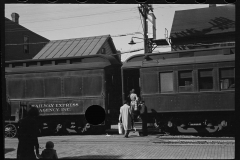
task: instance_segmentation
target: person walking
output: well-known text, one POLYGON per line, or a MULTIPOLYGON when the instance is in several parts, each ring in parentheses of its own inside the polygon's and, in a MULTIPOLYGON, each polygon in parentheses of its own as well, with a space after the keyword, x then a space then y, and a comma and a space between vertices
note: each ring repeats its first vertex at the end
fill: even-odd
POLYGON ((129 102, 127 101, 125 101, 123 106, 120 109, 119 122, 123 124, 123 127, 125 131, 125 133, 124 137, 127 138, 128 138, 129 133, 131 129, 132 119, 133 119, 131 107, 129 106, 129 102))
POLYGON ((55 149, 53 149, 54 147, 54 143, 52 141, 48 141, 46 144, 46 149, 43 150, 41 156, 38 158, 43 159, 58 159, 58 157, 55 149))
POLYGON ((29 111, 27 112, 27 116, 19 121, 18 136, 19 144, 18 142, 17 155, 17 159, 22 160, 31 160, 36 159, 36 154, 38 158, 39 156, 39 145, 38 141, 39 131, 38 127, 37 118, 39 116, 39 112, 37 108, 35 107, 31 107, 29 111), (34 149, 35 148, 36 153, 35 155, 34 149))

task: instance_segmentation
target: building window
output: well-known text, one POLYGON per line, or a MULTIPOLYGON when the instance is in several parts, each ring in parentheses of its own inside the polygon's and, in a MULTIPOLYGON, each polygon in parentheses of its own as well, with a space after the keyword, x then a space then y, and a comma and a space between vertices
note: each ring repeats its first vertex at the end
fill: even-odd
POLYGON ((167 72, 163 73, 160 73, 160 91, 161 93, 166 92, 172 92, 173 90, 173 72, 167 72))
POLYGON ((198 77, 199 85, 199 89, 200 91, 204 91, 213 90, 213 69, 205 69, 203 70, 199 70, 198 77))
POLYGON ((188 71, 179 71, 178 74, 178 78, 179 92, 192 92, 193 90, 192 70, 188 71))
POLYGON ((235 83, 234 68, 221 68, 223 69, 219 69, 219 77, 220 75, 219 79, 220 83, 219 82, 220 86, 220 90, 230 90, 235 88, 235 83))
POLYGON ((29 37, 25 36, 24 37, 24 53, 29 53, 29 37))
POLYGON ((105 52, 105 48, 102 48, 101 50, 101 54, 105 54, 106 50, 105 52))

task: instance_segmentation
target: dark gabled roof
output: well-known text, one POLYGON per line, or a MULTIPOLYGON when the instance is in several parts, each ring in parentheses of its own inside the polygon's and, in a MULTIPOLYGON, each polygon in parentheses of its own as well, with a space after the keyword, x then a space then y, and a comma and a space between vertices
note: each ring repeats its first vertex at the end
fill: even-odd
MULTIPOLYGON (((70 57, 76 57, 90 55, 96 55, 100 50, 104 44, 104 43, 110 39, 111 39, 110 35, 103 35, 105 36, 88 37, 71 39, 57 40, 51 41, 47 44, 45 46, 33 59, 46 59, 51 58, 70 57)), ((111 42, 110 45, 112 45, 111 42)))
POLYGON ((202 36, 212 34, 216 34, 230 32, 235 32, 235 5, 225 5, 227 6, 223 6, 204 8, 187 10, 177 11, 175 13, 170 36, 171 39, 175 38, 179 38, 197 36, 202 36))
POLYGON ((30 32, 40 37, 45 39, 45 40, 49 41, 50 40, 46 38, 26 28, 18 23, 14 22, 11 20, 5 17, 5 32, 9 33, 13 33, 17 31, 18 32, 30 32))

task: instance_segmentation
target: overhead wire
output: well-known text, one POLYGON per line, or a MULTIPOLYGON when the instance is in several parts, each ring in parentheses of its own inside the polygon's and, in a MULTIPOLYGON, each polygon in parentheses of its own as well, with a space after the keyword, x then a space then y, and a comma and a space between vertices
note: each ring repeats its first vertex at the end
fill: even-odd
MULTIPOLYGON (((191 47, 198 46, 207 46, 216 45, 220 45, 224 44, 229 43, 233 45, 235 45, 235 42, 226 42, 222 43, 212 43, 206 44, 202 43, 190 44, 185 44, 182 46, 193 46, 191 47)), ((122 52, 118 54, 130 53, 140 51, 145 49, 143 48, 138 48, 140 49, 136 49, 127 51, 120 51, 122 52)), ((14 44, 5 44, 8 45, 18 45, 33 44, 38 44, 42 43, 46 44, 50 42, 38 42, 36 43, 30 43, 14 44)), ((168 48, 172 46, 166 45, 164 46, 159 46, 155 48, 168 48)), ((114 55, 116 54, 112 54, 110 55, 114 55)))
MULTIPOLYGON (((130 50, 132 49, 132 45, 130 45, 130 47, 128 51, 124 51, 120 53, 131 53, 136 52, 141 50, 145 50, 141 48, 142 49, 138 49, 130 50)), ((138 32, 139 31, 141 24, 141 22, 138 28, 138 32)), ((140 42, 134 42, 137 43, 142 43, 140 42)))
MULTIPOLYGON (((132 18, 123 19, 112 21, 105 22, 101 23, 92 24, 79 26, 71 27, 62 28, 56 29, 49 29, 41 31, 42 30, 38 31, 34 31, 37 32, 41 32, 52 31, 61 30, 73 28, 77 28, 89 26, 97 25, 110 23, 115 22, 123 21, 132 19, 136 19, 136 17, 130 17, 132 18)), ((12 32, 27 31, 24 29, 12 29, 14 30, 4 31, 7 32, 12 32)))
MULTIPOLYGON (((172 8, 176 8, 189 7, 191 5, 191 7, 193 7, 193 5, 196 6, 205 5, 207 4, 190 4, 190 5, 188 4, 177 4, 179 5, 173 4, 175 6, 170 6, 170 5, 163 7, 162 6, 158 7, 154 7, 154 9, 160 9, 167 8, 165 9, 172 8)), ((158 4, 154 4, 155 6, 158 4)), ((203 7, 205 6, 201 6, 203 7)))
MULTIPOLYGON (((35 21, 24 22, 24 21, 22 22, 23 24, 32 23, 40 22, 49 21, 64 19, 76 18, 76 17, 80 18, 78 17, 84 17, 93 16, 97 15, 97 16, 106 14, 110 14, 119 13, 132 11, 132 7, 131 9, 124 9, 112 11, 104 12, 102 12, 91 14, 72 16, 60 18, 47 19, 43 20, 35 21)), ((8 25, 13 25, 12 23, 8 25)), ((10 23, 9 21, 8 23, 10 23)))
MULTIPOLYGON (((128 12, 132 10, 133 9, 135 8, 130 8, 128 9, 124 9, 113 11, 108 12, 104 12, 92 14, 79 16, 73 16, 76 17, 84 17, 88 16, 101 15, 108 13, 123 13, 118 11, 124 11, 124 12, 128 11, 128 12)), ((4 31, 7 32, 12 32, 19 31, 23 31, 25 30, 21 28, 17 29, 19 28, 15 29, 11 29, 4 31)), ((92 24, 90 25, 84 25, 80 27, 88 26, 95 25, 97 24, 92 24)), ((65 29, 73 28, 77 28, 75 27, 69 27, 67 28, 65 29)), ((56 30, 62 30, 60 29, 53 29, 56 30)), ((44 32, 45 30, 44 31, 40 31, 40 32, 44 32)), ((59 19, 63 19, 65 18, 61 18, 59 19)), ((107 23, 109 22, 104 22, 107 23)), ((121 19, 120 21, 122 21, 121 19)), ((110 22, 112 22, 111 20, 110 22)), ((102 22, 101 24, 103 24, 102 22)), ((14 23, 13 25, 15 25, 14 23)))
MULTIPOLYGON (((185 45, 197 46, 201 46, 212 45, 221 44, 219 43, 214 43, 210 44, 187 44, 185 45)), ((133 32, 135 33, 129 33, 124 35, 124 34, 110 36, 113 37, 119 37, 128 35, 132 35, 138 32, 133 32)), ((120 54, 135 52, 142 50, 144 49, 142 47, 141 49, 137 49, 130 51, 125 51, 120 54)), ((89 26, 94 25, 98 25, 99 23, 97 24, 92 24, 83 26, 71 27, 70 28, 74 28, 89 26)), ((114 22, 126 20, 129 20, 127 19, 121 19, 123 20, 119 20, 107 22, 101 23, 102 24, 114 22)), ((45 43, 45 44, 49 42, 38 42, 36 43, 27 43, 29 44, 34 44, 45 43)), ((26 43, 22 43, 24 44, 5 44, 8 45, 25 45, 26 43)), ((62 28, 60 29, 52 29, 54 30, 58 30, 69 29, 69 28, 62 28)), ((162 8, 167 8, 165 7, 156 7, 153 9, 162 8)), ((89 15, 84 15, 87 16, 91 16, 89 15)), ((131 19, 135 19, 133 18, 128 18, 131 19)), ((45 32, 43 31, 38 31, 41 32, 45 32)), ((170 8, 174 8, 176 7, 172 7, 170 8)), ((105 13, 107 12, 103 12, 103 14, 105 13)), ((141 23, 142 23, 142 19, 141 19, 141 23)), ((18 30, 16 31, 20 31, 22 30, 18 30)), ((165 47, 169 47, 171 46, 167 46, 165 47)), ((6 31, 9 32, 11 31, 6 31)), ((95 13, 94 15, 96 15, 95 13)), ((14 32, 13 30, 12 32, 14 32)), ((162 45, 161 47, 163 47, 162 45)), ((159 48, 158 46, 157 48, 159 48)), ((141 15, 140 17, 141 18, 141 15)))
MULTIPOLYGON (((129 8, 127 9, 123 9, 114 11, 104 12, 97 13, 88 15, 77 16, 73 16, 60 18, 54 19, 50 19, 38 21, 33 21, 27 22, 23 21, 24 25, 26 23, 32 23, 46 21, 56 20, 63 19, 71 18, 78 17, 90 16, 95 15, 100 15, 104 14, 117 12, 121 11, 125 12, 129 10, 131 11, 132 9, 136 9, 134 8, 129 8)), ((166 7, 156 7, 153 9, 166 8, 177 8, 175 7, 170 6, 166 7)), ((178 5, 177 7, 179 7, 178 5)))
MULTIPOLYGON (((51 42, 60 41, 58 40, 52 40, 48 42, 42 42, 28 43, 23 43, 9 44, 5 44, 5 46, 16 45, 20 45, 35 44, 43 44, 41 43, 45 44, 51 42)), ((109 35, 112 37, 121 37, 125 36, 139 34, 143 34, 140 32, 131 32, 133 33, 129 33, 114 35, 109 35)), ((77 39, 75 38, 71 38, 74 39, 75 39, 75 42, 76 41, 80 41, 85 39, 89 39, 87 38, 80 38, 80 40, 76 40, 77 39)), ((65 39, 66 40, 61 40, 64 41, 68 41, 72 39, 65 39)))
MULTIPOLYGON (((63 10, 60 6, 58 9, 60 8, 61 10, 61 11, 47 12, 41 13, 37 13, 33 14, 35 13, 27 14, 21 14, 21 16, 28 17, 29 16, 42 14, 41 15, 49 14, 58 13, 60 12, 63 13, 67 11, 77 12, 76 11, 77 10, 79 10, 81 8, 76 8, 76 9, 75 11, 75 8, 73 9, 63 10)), ((82 7, 81 10, 79 11, 88 10, 99 8, 99 6, 95 6, 97 7, 82 9, 82 7)), ((14 8, 18 8, 20 7, 16 7, 14 8)), ((12 8, 13 7, 9 8, 12 9, 12 8)), ((30 8, 26 9, 29 10, 29 9, 30 8)), ((20 6, 23 7, 25 6, 20 6)), ((10 12, 9 10, 8 12, 10 12)), ((16 12, 18 12, 17 10, 16 12)))
MULTIPOLYGON (((56 20, 61 19, 65 19, 77 17, 83 17, 87 16, 100 15, 108 13, 113 13, 117 11, 111 11, 109 12, 95 13, 96 14, 85 15, 79 16, 67 17, 55 19, 56 20)), ((128 8, 130 9, 125 9, 117 10, 118 13, 122 13, 120 12, 118 11, 123 11, 130 10, 130 11, 135 8, 128 8)), ((14 29, 10 30, 7 30, 7 32, 18 31, 22 31, 22 29, 14 29)), ((167 8, 165 7, 155 7, 158 8, 167 8)), ((26 22, 29 23, 35 23, 33 22, 26 22)), ((48 20, 42 20, 45 21, 50 21, 48 20)), ((71 28, 70 26, 69 28, 65 28, 67 29, 71 28)), ((56 30, 60 30, 62 29, 58 29, 56 30)), ((141 21, 142 23, 142 18, 141 21)), ((40 31, 43 32, 45 31, 40 31)), ((74 26, 73 28, 75 28, 74 26)))

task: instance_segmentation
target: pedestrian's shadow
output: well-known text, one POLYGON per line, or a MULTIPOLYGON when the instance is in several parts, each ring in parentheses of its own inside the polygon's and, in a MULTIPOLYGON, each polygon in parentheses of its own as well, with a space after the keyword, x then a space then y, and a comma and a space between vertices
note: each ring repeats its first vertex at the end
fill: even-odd
POLYGON ((9 152, 11 152, 15 150, 14 148, 5 148, 5 154, 9 152))
POLYGON ((113 155, 82 155, 84 156, 80 156, 66 157, 62 157, 58 159, 121 159, 121 156, 113 155))

